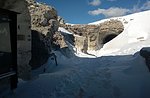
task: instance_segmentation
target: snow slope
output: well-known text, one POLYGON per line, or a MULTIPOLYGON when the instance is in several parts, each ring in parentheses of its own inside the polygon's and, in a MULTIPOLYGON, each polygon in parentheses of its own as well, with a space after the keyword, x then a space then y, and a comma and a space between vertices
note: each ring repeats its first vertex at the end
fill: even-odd
MULTIPOLYGON (((115 39, 109 43, 104 46, 105 49, 108 48, 106 49, 111 48, 116 49, 120 48, 119 49, 126 45, 133 43, 137 43, 141 41, 146 41, 150 42, 149 40, 150 36, 150 25, 149 27, 150 17, 149 19, 150 15, 150 11, 146 11, 146 12, 137 13, 126 17, 135 17, 133 21, 130 21, 128 25, 125 29, 124 32, 123 32, 115 39)), ((124 18, 126 18, 125 16, 124 18)))
MULTIPOLYGON (((94 54, 98 54, 99 56, 104 55, 110 55, 112 53, 114 55, 118 55, 133 54, 138 51, 143 47, 150 47, 150 25, 149 27, 150 19, 150 11, 146 11, 138 13, 137 13, 121 17, 114 18, 110 18, 113 19, 117 19, 123 22, 124 24, 124 31, 119 35, 111 41, 105 44, 103 48, 99 51, 98 51, 94 54), (125 23, 126 22, 128 23, 125 23), (117 53, 114 53, 115 52, 117 53)), ((108 20, 110 20, 110 19, 106 19, 104 20, 92 23, 89 24, 98 24, 108 20)))
MULTIPOLYGON (((104 46, 101 50, 92 52, 98 57, 91 58, 91 56, 80 53, 78 54, 82 57, 77 57, 67 58, 60 53, 61 52, 56 51, 58 62, 58 66, 55 66, 53 61, 49 57, 49 61, 44 65, 47 68, 45 73, 43 73, 44 66, 33 72, 35 77, 35 72, 37 77, 32 80, 27 82, 20 80, 18 87, 14 93, 8 95, 6 98, 150 98, 149 92, 150 90, 150 73, 146 67, 144 59, 139 55, 138 51, 143 47, 150 47, 150 28, 148 24, 150 23, 150 11, 146 11, 130 15, 119 18, 125 20, 123 19, 129 20, 127 25, 126 23, 124 32, 108 43, 104 45, 104 46)), ((95 22, 98 23, 100 22, 95 22)))

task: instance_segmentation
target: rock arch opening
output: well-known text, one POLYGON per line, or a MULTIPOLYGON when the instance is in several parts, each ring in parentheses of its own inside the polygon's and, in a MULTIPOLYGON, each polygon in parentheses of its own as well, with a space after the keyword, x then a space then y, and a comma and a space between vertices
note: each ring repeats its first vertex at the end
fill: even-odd
POLYGON ((119 35, 116 34, 110 34, 106 36, 103 40, 103 44, 104 44, 110 41, 117 36, 119 35))

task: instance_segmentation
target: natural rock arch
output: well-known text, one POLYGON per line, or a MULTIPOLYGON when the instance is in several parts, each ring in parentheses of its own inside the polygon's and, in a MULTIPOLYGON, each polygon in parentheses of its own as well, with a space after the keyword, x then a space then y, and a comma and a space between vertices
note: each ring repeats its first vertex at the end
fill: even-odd
POLYGON ((110 41, 117 36, 119 35, 115 34, 110 34, 108 35, 107 35, 103 38, 102 43, 104 44, 110 41))

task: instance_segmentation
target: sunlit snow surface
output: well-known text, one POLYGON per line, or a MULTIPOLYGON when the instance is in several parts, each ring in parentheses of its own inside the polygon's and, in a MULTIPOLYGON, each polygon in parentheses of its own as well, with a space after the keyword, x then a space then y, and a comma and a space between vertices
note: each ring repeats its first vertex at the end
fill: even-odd
MULTIPOLYGON (((89 51, 90 55, 85 54, 77 51, 73 57, 68 58, 62 55, 60 52, 56 52, 57 57, 58 61, 58 66, 55 66, 55 63, 49 58, 48 62, 43 66, 37 70, 33 71, 33 80, 27 82, 20 80, 18 87, 13 94, 9 94, 8 98, 150 98, 150 73, 146 67, 144 59, 139 55, 138 51, 143 47, 150 47, 150 11, 142 12, 122 17, 118 17, 115 19, 120 19, 122 22, 126 20, 129 23, 124 24, 125 28, 124 32, 108 43, 104 45, 103 49, 96 51, 89 51), (47 72, 43 73, 44 66, 47 72)), ((70 33, 63 28, 59 28, 60 31, 70 33)), ((91 23, 96 25, 102 21, 91 23)))

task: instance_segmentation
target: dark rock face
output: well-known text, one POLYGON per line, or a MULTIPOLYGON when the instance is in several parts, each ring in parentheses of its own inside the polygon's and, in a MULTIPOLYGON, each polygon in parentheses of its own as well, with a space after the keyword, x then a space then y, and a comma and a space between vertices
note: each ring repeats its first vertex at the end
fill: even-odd
POLYGON ((148 47, 144 48, 140 50, 140 55, 145 58, 145 62, 150 72, 150 48, 148 47))
POLYGON ((43 41, 41 39, 42 36, 44 39, 45 36, 38 32, 34 30, 32 30, 32 49, 31 54, 32 52, 32 57, 30 61, 30 64, 32 68, 33 69, 37 68, 46 62, 49 56, 48 54, 49 52, 47 51, 49 51, 47 47, 43 41))
MULTIPOLYGON (((55 42, 61 43, 60 39, 62 38, 55 35, 59 35, 59 32, 56 31, 58 31, 59 23, 57 19, 58 18, 57 13, 57 11, 51 6, 47 5, 43 3, 39 3, 34 0, 26 0, 28 3, 28 7, 30 14, 31 18, 31 22, 32 38, 32 49, 31 54, 32 52, 32 57, 30 63, 30 64, 32 67, 32 69, 38 68, 39 67, 45 63, 46 63, 47 60, 49 56, 50 53, 51 55, 51 51, 54 45, 52 44, 54 41, 54 37, 59 39, 55 39, 55 42)), ((55 48, 61 48, 57 46, 59 44, 56 44, 55 48)))

